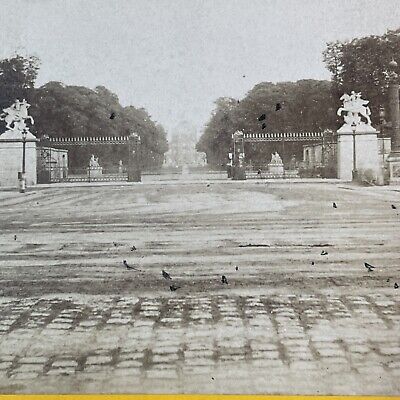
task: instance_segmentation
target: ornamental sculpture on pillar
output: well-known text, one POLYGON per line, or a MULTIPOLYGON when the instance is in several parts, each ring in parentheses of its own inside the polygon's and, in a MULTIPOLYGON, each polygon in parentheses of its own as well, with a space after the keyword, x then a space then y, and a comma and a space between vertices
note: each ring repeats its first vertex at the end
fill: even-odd
POLYGON ((370 117, 371 113, 370 108, 366 105, 370 102, 361 98, 361 93, 357 93, 352 91, 350 95, 346 93, 341 96, 340 100, 343 100, 343 105, 337 110, 337 115, 341 116, 344 111, 348 114, 344 115, 344 120, 347 125, 358 125, 363 122, 370 126, 371 126, 371 121, 370 117), (362 121, 361 116, 365 118, 366 122, 362 121))
POLYGON ((25 131, 25 132, 29 132, 29 128, 24 121, 29 120, 33 125, 34 123, 33 117, 28 115, 28 109, 30 105, 24 98, 22 102, 18 99, 8 108, 3 109, 3 112, 0 116, 0 120, 4 120, 6 123, 6 127, 8 130, 18 134, 20 134, 25 131))

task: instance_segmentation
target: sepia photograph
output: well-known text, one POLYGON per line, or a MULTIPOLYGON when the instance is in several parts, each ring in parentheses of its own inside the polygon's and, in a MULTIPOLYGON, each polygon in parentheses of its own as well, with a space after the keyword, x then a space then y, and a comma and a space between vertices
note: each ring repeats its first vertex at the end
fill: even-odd
POLYGON ((0 0, 0 394, 156 394, 351 395, 400 396, 400 3, 396 0, 0 0))

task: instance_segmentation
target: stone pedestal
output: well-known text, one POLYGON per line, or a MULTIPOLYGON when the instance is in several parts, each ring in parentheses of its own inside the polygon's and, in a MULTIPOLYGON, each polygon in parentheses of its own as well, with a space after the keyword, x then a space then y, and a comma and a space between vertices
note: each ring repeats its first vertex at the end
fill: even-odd
POLYGON ((269 173, 276 175, 283 176, 284 174, 284 165, 282 164, 271 163, 269 164, 268 165, 268 169, 269 173))
POLYGON ((389 184, 394 185, 400 185, 400 152, 391 152, 387 159, 389 165, 390 179, 389 184))
POLYGON ((245 168, 241 166, 234 166, 232 169, 232 179, 235 180, 246 180, 246 175, 245 168))
POLYGON ((103 168, 101 167, 88 167, 87 170, 87 175, 91 178, 101 177, 102 176, 102 172, 103 168))
POLYGON ((338 178, 347 181, 352 181, 353 163, 353 155, 354 153, 353 144, 355 141, 355 149, 356 169, 359 176, 367 171, 372 174, 374 179, 378 182, 382 182, 382 170, 380 166, 377 132, 372 126, 362 123, 356 126, 355 134, 353 134, 352 127, 348 124, 344 124, 337 132, 338 137, 337 142, 337 146, 338 178))
MULTIPOLYGON (((13 187, 17 188, 19 186, 18 173, 22 171, 23 143, 20 132, 9 130, 0 135, 0 187, 13 187)), ((37 160, 36 147, 38 139, 31 133, 29 131, 26 138, 25 153, 25 177, 27 186, 35 185, 37 182, 37 160)))

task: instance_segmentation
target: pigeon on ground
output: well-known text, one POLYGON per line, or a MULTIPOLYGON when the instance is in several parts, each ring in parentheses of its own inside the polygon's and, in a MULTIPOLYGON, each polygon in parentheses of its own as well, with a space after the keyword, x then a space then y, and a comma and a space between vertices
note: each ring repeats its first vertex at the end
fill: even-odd
POLYGON ((391 207, 393 209, 397 209, 397 207, 396 206, 392 204, 391 207))
POLYGON ((128 264, 126 260, 123 260, 123 263, 125 267, 129 270, 130 270, 137 269, 133 267, 128 264))
POLYGON ((221 280, 222 284, 228 284, 228 281, 225 275, 222 275, 221 280))
POLYGON ((311 265, 314 265, 315 264, 313 260, 311 263, 311 265))
POLYGON ((327 254, 329 253, 324 250, 322 250, 321 253, 321 255, 329 255, 327 254))
POLYGON ((172 279, 169 273, 168 273, 164 270, 162 270, 162 276, 166 279, 172 280, 170 279, 172 279))
POLYGON ((374 269, 376 267, 366 262, 364 264, 365 268, 367 268, 369 272, 372 272, 374 269))
POLYGON ((174 284, 170 285, 170 291, 175 291, 181 287, 179 286, 175 286, 177 285, 174 284))
POLYGON ((266 115, 264 112, 259 118, 258 116, 258 121, 260 121, 260 122, 266 119, 266 115))
POLYGON ((131 251, 133 251, 137 250, 137 249, 133 244, 131 247, 131 251))
POLYGON ((396 281, 394 284, 394 289, 398 289, 399 287, 399 286, 396 281))
POLYGON ((337 208, 337 206, 335 202, 333 202, 333 208, 337 208))

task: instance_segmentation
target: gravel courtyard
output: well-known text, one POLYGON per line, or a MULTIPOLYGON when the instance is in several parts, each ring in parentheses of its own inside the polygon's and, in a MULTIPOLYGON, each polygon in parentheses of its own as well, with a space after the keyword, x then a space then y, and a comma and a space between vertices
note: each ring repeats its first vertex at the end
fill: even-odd
POLYGON ((129 185, 35 188, 24 194, 0 190, 0 393, 54 392, 213 393, 320 394, 400 394, 400 289, 395 288, 400 282, 400 190, 393 187, 360 187, 339 183, 296 183, 253 181, 238 182, 205 180, 153 182, 129 185), (375 270, 369 273, 363 262, 375 265, 375 270), (164 279, 161 270, 170 273, 172 280, 164 279), (228 285, 221 282, 221 275, 226 275, 228 285), (170 291, 170 285, 179 286, 176 291, 170 291), (127 270, 124 260, 133 268, 127 270))

